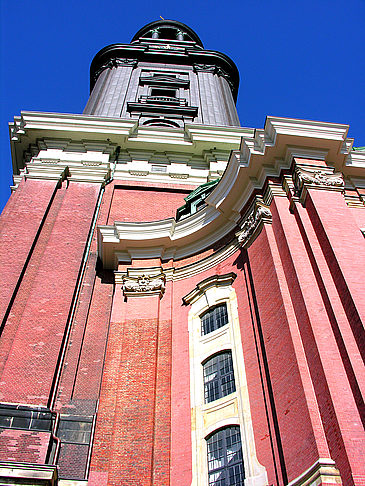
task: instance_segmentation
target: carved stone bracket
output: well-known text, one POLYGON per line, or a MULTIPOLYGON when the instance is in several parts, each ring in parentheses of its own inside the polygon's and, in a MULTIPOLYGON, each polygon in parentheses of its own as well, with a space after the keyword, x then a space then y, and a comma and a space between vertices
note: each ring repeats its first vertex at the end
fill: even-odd
POLYGON ((165 291, 166 276, 162 272, 158 275, 153 275, 153 276, 144 274, 136 276, 124 276, 122 282, 122 292, 125 297, 144 296, 157 295, 161 298, 165 291))
POLYGON ((305 186, 313 186, 317 188, 333 189, 338 190, 342 190, 344 187, 344 181, 341 172, 334 173, 330 173, 320 170, 309 171, 297 166, 295 169, 293 176, 293 180, 295 187, 298 192, 301 192, 305 186))
POLYGON ((241 225, 241 229, 236 235, 240 244, 245 247, 248 247, 254 240, 258 234, 261 228, 263 223, 272 223, 272 217, 271 212, 268 206, 264 205, 261 201, 256 200, 253 206, 249 212, 242 221, 241 225))

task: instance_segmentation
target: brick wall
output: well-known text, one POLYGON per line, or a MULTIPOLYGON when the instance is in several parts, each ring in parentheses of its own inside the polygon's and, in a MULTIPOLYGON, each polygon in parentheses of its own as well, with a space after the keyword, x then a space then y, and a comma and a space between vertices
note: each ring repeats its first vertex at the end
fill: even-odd
MULTIPOLYGON (((155 439, 160 448, 169 451, 169 366, 170 359, 168 330, 170 326, 169 322, 161 322, 160 332, 159 305, 159 296, 130 298, 125 303, 119 288, 115 294, 103 378, 91 466, 91 472, 108 472, 108 485, 126 484, 141 485, 151 484, 153 475, 152 468, 153 461, 159 462, 160 449, 154 451, 155 439), (157 362, 161 365, 157 372, 157 362), (160 418, 157 424, 155 415, 160 418)), ((168 468, 165 462, 163 469, 155 470, 159 477, 159 485, 169 485, 168 468)))
POLYGON ((26 403, 46 406, 48 402, 61 344, 63 338, 86 242, 90 227, 99 189, 96 185, 77 183, 64 184, 57 191, 40 233, 21 284, 18 290, 7 322, 3 332, 0 347, 1 382, 0 389, 2 400, 13 403, 26 403))
POLYGON ((12 299, 16 292, 16 287, 20 284, 20 279, 32 250, 33 245, 48 209, 56 189, 57 181, 46 181, 24 180, 23 178, 16 192, 12 194, 8 202, 0 216, 0 246, 2 250, 0 254, 0 264, 2 275, 0 286, 0 321, 3 325, 3 320, 10 309, 12 299))
POLYGON ((184 198, 190 191, 185 191, 162 188, 154 189, 146 187, 142 187, 137 189, 130 187, 122 187, 115 185, 108 221, 108 224, 114 224, 115 221, 128 221, 132 222, 153 221, 174 217, 177 209, 185 204, 184 198))
POLYGON ((37 464, 42 464, 46 463, 47 454, 50 442, 50 433, 11 429, 0 429, 0 461, 23 462, 37 464))

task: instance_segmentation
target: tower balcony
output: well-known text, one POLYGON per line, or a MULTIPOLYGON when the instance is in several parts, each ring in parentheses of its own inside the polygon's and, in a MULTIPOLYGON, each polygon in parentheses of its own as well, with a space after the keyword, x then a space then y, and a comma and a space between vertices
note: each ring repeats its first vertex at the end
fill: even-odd
POLYGON ((148 103, 149 104, 168 105, 179 106, 183 106, 183 107, 187 106, 187 100, 183 98, 179 98, 175 97, 159 95, 160 96, 148 96, 142 95, 144 96, 140 96, 138 102, 142 104, 148 103))

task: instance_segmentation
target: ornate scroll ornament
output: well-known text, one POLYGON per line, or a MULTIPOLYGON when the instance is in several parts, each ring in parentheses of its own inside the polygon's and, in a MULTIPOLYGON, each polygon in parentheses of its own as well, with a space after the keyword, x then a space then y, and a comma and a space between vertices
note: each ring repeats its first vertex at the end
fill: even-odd
POLYGON ((110 68, 114 68, 120 66, 129 66, 133 68, 135 68, 136 67, 138 63, 137 59, 119 58, 112 58, 106 62, 99 67, 100 68, 96 70, 94 74, 93 80, 95 83, 97 79, 103 70, 110 68))
POLYGON ((256 201, 252 209, 244 219, 241 225, 241 229, 236 235, 240 244, 245 247, 249 245, 258 234, 260 229, 261 229, 262 223, 272 223, 272 216, 269 207, 260 202, 256 201))
POLYGON ((201 64, 194 64, 194 71, 197 72, 207 72, 215 74, 216 70, 216 66, 215 65, 201 64))
POLYGON ((155 276, 151 276, 143 274, 135 277, 129 276, 123 276, 122 291, 125 297, 135 296, 158 295, 162 297, 165 291, 165 285, 166 279, 165 275, 161 273, 161 274, 155 276))
POLYGON ((317 186, 321 186, 327 188, 333 188, 342 189, 344 186, 344 181, 341 173, 327 173, 321 170, 309 171, 296 167, 295 171, 293 175, 293 180, 295 187, 297 191, 301 191, 306 183, 307 184, 317 186))

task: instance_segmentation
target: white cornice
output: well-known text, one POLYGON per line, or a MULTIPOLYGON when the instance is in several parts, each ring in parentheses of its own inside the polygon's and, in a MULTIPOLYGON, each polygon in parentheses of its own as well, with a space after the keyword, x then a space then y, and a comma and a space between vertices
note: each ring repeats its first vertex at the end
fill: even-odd
MULTIPOLYGON (((161 259, 168 254, 178 258, 186 257, 204 250, 212 245, 236 227, 243 209, 251 199, 254 190, 262 190, 268 176, 280 176, 281 171, 290 167, 294 156, 324 160, 333 168, 339 167, 343 168, 348 154, 344 153, 344 147, 351 148, 351 143, 346 144, 348 125, 343 125, 302 120, 267 117, 264 130, 256 130, 254 139, 249 128, 241 142, 240 150, 233 150, 227 167, 219 183, 206 199, 207 206, 203 209, 183 220, 176 223, 171 219, 149 223, 116 223, 111 227, 99 227, 99 252, 105 266, 115 268, 116 262, 114 252, 121 252, 132 256, 135 249, 145 248, 145 253, 153 249, 155 254, 161 251, 161 259)), ((191 139, 202 139, 216 133, 221 128, 188 125, 186 129, 191 139)), ((239 129, 228 127, 227 132, 239 133, 239 129)))
POLYGON ((102 182, 107 176, 109 159, 116 146, 120 146, 123 153, 142 157, 138 163, 130 166, 128 160, 116 167, 115 175, 122 175, 128 170, 128 178, 160 181, 167 178, 175 182, 198 184, 204 172, 204 179, 209 176, 209 167, 194 167, 192 161, 231 153, 228 163, 219 183, 206 200, 207 206, 193 215, 176 223, 173 219, 148 223, 116 223, 111 226, 99 226, 99 254, 106 266, 112 268, 117 264, 116 254, 134 255, 152 252, 164 258, 170 257, 183 258, 208 248, 237 227, 241 212, 251 200, 255 191, 261 191, 268 177, 279 177, 283 169, 290 169, 294 156, 323 160, 334 170, 347 176, 361 178, 365 176, 365 154, 352 152, 352 139, 347 139, 348 125, 302 120, 267 117, 264 129, 256 130, 242 127, 223 127, 186 124, 184 129, 147 127, 139 127, 135 120, 83 115, 73 115, 25 112, 11 126, 13 155, 17 172, 24 167, 23 153, 27 151, 37 156, 36 148, 43 151, 27 165, 28 177, 51 178, 67 167, 72 180, 80 180, 102 182), (165 176, 152 174, 150 153, 164 153, 171 165, 165 176), (52 155, 61 162, 56 162, 48 155, 52 155), (41 157, 49 158, 44 162, 41 157))
POLYGON ((88 115, 50 113, 33 112, 22 112, 20 117, 15 117, 14 122, 11 126, 11 139, 17 141, 19 135, 28 134, 27 132, 36 130, 43 131, 56 132, 60 134, 64 132, 70 135, 72 132, 81 133, 86 135, 95 134, 108 134, 129 135, 136 126, 138 121, 127 119, 121 119, 88 115))
POLYGON ((20 116, 14 118, 14 122, 9 124, 10 137, 13 157, 14 172, 18 173, 24 166, 23 154, 28 151, 30 146, 36 146, 48 140, 53 140, 53 148, 65 149, 70 142, 74 144, 73 152, 77 150, 77 143, 82 144, 80 151, 84 150, 86 145, 90 143, 94 145, 94 150, 98 150, 97 145, 108 143, 114 146, 119 145, 124 150, 149 150, 176 154, 181 160, 184 156, 190 157, 194 155, 202 156, 213 149, 218 153, 224 151, 228 152, 239 147, 242 137, 249 138, 253 136, 254 129, 235 127, 216 127, 190 124, 181 129, 167 128, 139 127, 137 120, 87 115, 29 112, 22 112, 20 116))

